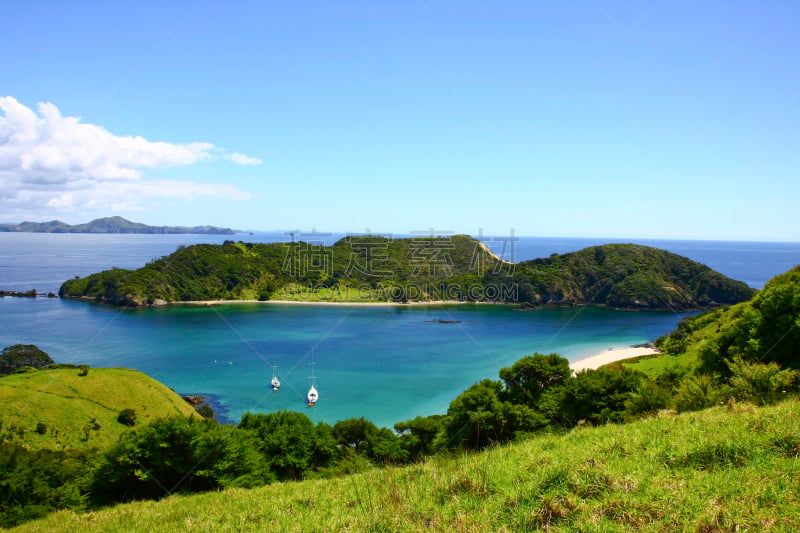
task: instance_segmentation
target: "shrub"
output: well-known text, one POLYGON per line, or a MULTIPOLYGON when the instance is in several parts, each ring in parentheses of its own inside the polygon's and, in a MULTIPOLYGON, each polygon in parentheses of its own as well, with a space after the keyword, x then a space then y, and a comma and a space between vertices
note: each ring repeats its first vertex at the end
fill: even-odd
POLYGON ((19 445, 7 442, 0 444, 0 521, 0 528, 13 526, 26 521, 42 517, 51 511, 67 508, 81 511, 85 506, 85 496, 87 492, 87 474, 93 463, 93 457, 84 451, 29 450, 19 445))
POLYGON ((175 493, 195 492, 230 487, 255 487, 271 480, 263 466, 263 462, 249 433, 210 421, 200 421, 194 418, 172 417, 157 420, 136 430, 123 434, 119 442, 108 450, 93 475, 91 486, 91 496, 96 505, 140 499, 157 499, 175 493))
POLYGON ((709 374, 701 374, 697 375, 690 375, 681 381, 675 396, 675 406, 678 412, 699 410, 723 403, 730 397, 730 388, 724 385, 717 384, 713 376, 709 374))
POLYGON ((637 417, 642 415, 654 413, 665 408, 670 404, 672 396, 671 391, 668 387, 662 385, 653 380, 648 379, 641 384, 624 402, 626 414, 630 417, 637 417))
POLYGON ((207 404, 203 403, 196 407, 196 411, 203 417, 207 419, 214 419, 215 415, 212 408, 207 404))
POLYGON ((548 422, 545 416, 524 404, 516 404, 501 400, 504 386, 498 381, 485 379, 469 388, 451 402, 441 433, 437 437, 435 446, 441 448, 460 448, 481 449, 497 442, 505 442, 511 440, 519 433, 533 432, 546 426, 548 422))
POLYGON ((433 453, 434 449, 433 445, 435 437, 443 427, 444 415, 431 415, 427 417, 420 417, 395 424, 394 428, 401 436, 404 448, 407 450, 411 459, 415 459, 433 453))
POLYGON ((594 424, 621 421, 625 418, 626 403, 638 388, 643 377, 641 373, 625 368, 614 370, 602 367, 596 370, 586 370, 579 372, 572 378, 566 381, 563 387, 557 387, 546 392, 542 397, 541 408, 551 419, 564 425, 574 425, 583 419, 594 424))
POLYGON ((320 467, 327 466, 336 454, 336 443, 328 426, 321 423, 315 427, 313 423, 305 414, 291 411, 280 411, 266 414, 244 414, 238 427, 253 434, 258 449, 270 470, 279 479, 300 479, 308 472, 320 467))
POLYGON ((795 388, 800 376, 800 372, 791 369, 781 370, 779 364, 772 362, 767 364, 746 362, 740 357, 735 357, 728 365, 732 374, 730 382, 732 393, 737 399, 749 401, 758 405, 762 405, 774 403, 784 396, 787 392, 795 388))
POLYGON ((0 352, 0 375, 6 375, 14 373, 21 369, 29 367, 35 369, 43 368, 54 363, 49 355, 34 345, 26 345, 18 344, 7 347, 0 352))
POLYGON ((136 415, 135 410, 131 409, 125 409, 121 411, 117 418, 117 421, 122 424, 129 426, 135 426, 137 418, 136 415))
POLYGON ((499 374, 505 385, 505 397, 512 402, 528 404, 533 407, 537 404, 542 392, 551 387, 563 384, 572 374, 568 360, 555 353, 544 355, 535 352, 534 355, 525 357, 517 361, 509 368, 502 368, 499 374))

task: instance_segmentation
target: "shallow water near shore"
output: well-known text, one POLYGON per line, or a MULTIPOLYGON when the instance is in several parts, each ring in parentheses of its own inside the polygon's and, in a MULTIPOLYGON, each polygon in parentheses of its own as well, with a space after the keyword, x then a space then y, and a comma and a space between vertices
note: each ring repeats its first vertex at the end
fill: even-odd
POLYGON ((222 407, 228 421, 237 422, 243 413, 286 409, 306 412, 312 419, 333 423, 341 419, 363 416, 385 427, 419 415, 443 413, 451 400, 472 383, 484 378, 496 378, 499 369, 528 354, 557 352, 572 360, 613 347, 647 342, 672 328, 686 313, 652 312, 626 312, 595 308, 520 311, 510 306, 479 305, 382 307, 242 304, 207 307, 180 306, 159 309, 127 310, 63 300, 0 298, 0 315, 16 317, 12 323, 6 323, 0 336, 0 343, 20 342, 37 344, 58 362, 135 368, 168 385, 181 394, 209 394, 222 407), (312 410, 303 403, 308 389, 312 348, 320 400, 312 410), (275 393, 269 385, 274 363, 283 386, 275 393))

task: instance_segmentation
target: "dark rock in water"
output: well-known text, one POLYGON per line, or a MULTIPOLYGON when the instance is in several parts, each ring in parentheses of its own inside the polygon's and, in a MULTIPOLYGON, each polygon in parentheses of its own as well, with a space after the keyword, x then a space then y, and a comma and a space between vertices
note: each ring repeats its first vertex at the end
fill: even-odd
POLYGON ((232 424, 236 423, 229 418, 227 411, 220 402, 217 396, 209 394, 191 394, 187 395, 182 395, 182 398, 194 407, 201 416, 214 420, 221 424, 232 424))
POLYGON ((461 323, 461 321, 459 320, 455 320, 437 319, 434 319, 430 320, 425 321, 427 322, 435 323, 448 324, 461 323))
POLYGON ((181 397, 188 403, 194 406, 196 406, 204 402, 205 401, 203 396, 201 395, 186 395, 181 397))
POLYGON ((0 297, 12 297, 35 298, 40 297, 55 298, 59 297, 55 294, 49 291, 46 295, 43 293, 39 293, 34 289, 26 291, 0 290, 0 297))
POLYGON ((28 291, 14 291, 0 290, 0 297, 6 297, 4 296, 15 297, 28 297, 35 298, 37 297, 37 293, 35 289, 32 289, 28 291))

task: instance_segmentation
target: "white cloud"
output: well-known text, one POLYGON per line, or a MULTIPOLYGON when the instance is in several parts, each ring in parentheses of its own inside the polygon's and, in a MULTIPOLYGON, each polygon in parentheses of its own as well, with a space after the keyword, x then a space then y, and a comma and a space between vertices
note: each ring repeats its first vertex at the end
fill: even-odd
POLYGON ((239 153, 232 153, 225 156, 224 155, 225 159, 240 165, 258 165, 262 163, 260 159, 247 156, 243 154, 239 153))
POLYGON ((159 180, 144 179, 142 170, 189 166, 196 163, 224 159, 239 165, 258 165, 261 160, 238 153, 229 153, 209 143, 198 142, 185 144, 150 141, 140 136, 116 136, 100 126, 82 123, 79 118, 62 116, 57 107, 50 103, 39 103, 37 113, 10 96, 0 97, 0 108, 5 116, 0 115, 0 214, 36 212, 37 208, 52 212, 76 211, 138 205, 140 200, 159 198, 176 198, 188 200, 200 197, 212 197, 237 200, 249 198, 249 194, 231 185, 198 183, 193 181, 159 180))

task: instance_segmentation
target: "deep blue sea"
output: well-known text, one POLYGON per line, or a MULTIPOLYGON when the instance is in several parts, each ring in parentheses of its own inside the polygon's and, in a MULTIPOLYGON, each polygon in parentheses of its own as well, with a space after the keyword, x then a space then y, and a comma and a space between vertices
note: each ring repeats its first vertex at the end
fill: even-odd
MULTIPOLYGON (((378 307, 256 304, 128 310, 55 299, 0 298, 0 347, 20 343, 37 344, 57 362, 137 368, 183 394, 209 394, 226 420, 237 422, 243 413, 288 409, 306 412, 314 420, 330 422, 361 415, 384 427, 420 415, 445 412, 450 401, 468 386, 483 378, 496 378, 499 369, 528 354, 557 352, 573 360, 613 347, 624 347, 652 340, 672 329, 684 315, 667 312, 627 312, 593 308, 519 311, 509 306, 474 305, 378 307), (310 410, 303 400, 309 385, 311 351, 314 355, 320 402, 310 410), (274 363, 283 385, 277 394, 268 387, 274 363)), ((234 236, 45 234, 0 233, 0 289, 57 292, 62 281, 112 267, 136 268, 187 243, 220 243, 227 239, 260 242, 287 241, 282 233, 241 234, 234 236)), ((758 289, 770 278, 800 263, 800 243, 773 243, 520 237, 517 242, 487 239, 487 246, 509 259, 520 261, 609 242, 634 242, 655 246, 692 258, 758 289)), ((343 234, 322 236, 326 243, 336 242, 343 234)))

